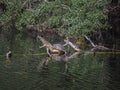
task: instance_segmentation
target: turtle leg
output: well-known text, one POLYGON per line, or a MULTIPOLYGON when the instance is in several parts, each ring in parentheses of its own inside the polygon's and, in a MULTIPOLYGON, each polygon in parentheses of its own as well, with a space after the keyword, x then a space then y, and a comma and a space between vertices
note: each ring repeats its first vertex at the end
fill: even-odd
POLYGON ((51 55, 48 48, 46 48, 47 52, 47 53, 51 58, 51 55))

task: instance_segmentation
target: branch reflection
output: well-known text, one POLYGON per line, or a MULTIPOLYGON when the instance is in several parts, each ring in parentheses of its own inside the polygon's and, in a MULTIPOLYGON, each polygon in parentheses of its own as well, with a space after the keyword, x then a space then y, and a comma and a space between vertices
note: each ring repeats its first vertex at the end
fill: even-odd
POLYGON ((37 70, 38 68, 38 72, 39 71, 44 68, 48 66, 48 63, 52 60, 63 62, 64 62, 64 73, 66 73, 68 69, 67 63, 70 59, 75 58, 82 53, 78 52, 75 52, 75 53, 69 55, 63 54, 65 55, 60 55, 54 54, 50 56, 52 57, 47 57, 41 60, 43 61, 38 65, 37 70))

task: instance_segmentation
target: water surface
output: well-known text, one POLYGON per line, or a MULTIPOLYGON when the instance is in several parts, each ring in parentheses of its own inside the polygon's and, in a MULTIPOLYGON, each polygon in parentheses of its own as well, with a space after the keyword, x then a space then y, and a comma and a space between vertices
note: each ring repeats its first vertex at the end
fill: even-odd
POLYGON ((7 51, 6 47, 11 45, 10 44, 4 37, 4 41, 0 40, 0 50, 1 48, 0 57, 0 90, 119 90, 120 88, 120 79, 119 81, 120 75, 120 69, 119 71, 120 65, 119 54, 114 53, 112 54, 107 54, 99 53, 95 54, 93 53, 85 54, 81 54, 71 53, 66 56, 49 58, 46 52, 45 48, 41 49, 38 48, 40 44, 40 43, 36 42, 36 40, 28 38, 24 39, 20 38, 16 38, 16 40, 11 44, 13 54, 12 58, 10 60, 6 60, 5 55, 6 51, 7 51))

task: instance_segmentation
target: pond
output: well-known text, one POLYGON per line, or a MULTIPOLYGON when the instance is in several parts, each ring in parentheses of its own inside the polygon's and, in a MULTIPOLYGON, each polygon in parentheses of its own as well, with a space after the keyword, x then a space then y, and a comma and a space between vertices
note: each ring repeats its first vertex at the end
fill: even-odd
POLYGON ((78 53, 71 53, 66 56, 57 57, 49 58, 46 52, 45 48, 40 49, 38 48, 40 44, 40 43, 35 40, 28 37, 26 38, 22 38, 18 35, 11 44, 9 39, 8 39, 3 36, 0 37, 0 86, 0 90, 120 90, 120 69, 119 71, 120 65, 120 59, 119 61, 120 56, 119 53, 114 53, 116 52, 110 53, 86 53, 82 54, 78 53), (6 47, 11 46, 12 48, 13 55, 10 60, 6 60, 5 54, 7 50, 6 47))

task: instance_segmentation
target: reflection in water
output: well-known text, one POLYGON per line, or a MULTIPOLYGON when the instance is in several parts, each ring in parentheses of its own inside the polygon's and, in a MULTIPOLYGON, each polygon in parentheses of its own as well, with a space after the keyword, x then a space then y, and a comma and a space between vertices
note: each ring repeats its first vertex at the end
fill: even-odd
MULTIPOLYGON (((4 37, 0 37, 0 85, 0 90, 104 90, 103 73, 103 59, 104 59, 108 58, 106 56, 102 55, 95 54, 94 56, 88 53, 83 55, 83 54, 76 53, 68 55, 58 56, 52 56, 51 58, 44 56, 46 55, 41 53, 45 52, 45 49, 38 49, 40 43, 39 43, 28 37, 21 37, 19 34, 15 37, 17 38, 9 39, 15 42, 10 45, 9 44, 8 40, 4 37), (7 58, 2 56, 1 55, 5 55, 7 50, 5 48, 9 46, 11 46, 10 48, 12 49, 13 57, 9 60, 4 60, 7 58), (41 55, 34 55, 32 54, 37 54, 36 53, 41 55), (33 51, 28 51, 31 49, 33 51)), ((110 86, 110 82, 106 80, 107 82, 106 86, 110 86)), ((108 70, 107 73, 109 70, 109 66, 106 70, 108 70)), ((108 73, 111 74, 114 76, 114 73, 108 73)), ((112 80, 115 78, 111 79, 112 80)), ((115 86, 114 84, 113 87, 115 86)))
POLYGON ((6 57, 4 56, 6 53, 6 47, 9 47, 8 40, 4 38, 5 37, 0 38, 0 84, 0 90, 120 90, 120 62, 119 58, 120 58, 119 54, 115 55, 117 54, 108 53, 105 55, 101 52, 88 52, 82 53, 76 52, 72 54, 59 56, 58 55, 54 55, 50 57, 46 57, 45 54, 43 56, 43 52, 45 52, 45 49, 38 49, 39 45, 38 42, 32 42, 34 41, 29 38, 23 39, 19 37, 19 35, 15 38, 14 43, 11 47, 14 47, 10 49, 12 49, 13 56, 12 58, 8 58, 5 61, 6 57), (35 55, 35 53, 39 54, 41 55, 35 55), (28 50, 32 49, 31 50, 31 51, 28 50))
POLYGON ((6 59, 5 61, 5 65, 3 65, 7 68, 10 68, 11 62, 11 60, 10 59, 6 59))
POLYGON ((39 64, 41 65, 38 65, 38 70, 42 69, 44 66, 47 66, 49 61, 52 60, 59 61, 63 62, 64 66, 63 64, 64 69, 64 73, 68 72, 67 71, 67 67, 68 69, 67 63, 70 59, 75 58, 82 53, 79 52, 76 52, 74 53, 70 55, 63 54, 65 55, 52 54, 51 57, 47 57, 41 61, 43 62, 39 64))
POLYGON ((111 55, 110 55, 108 59, 105 61, 104 62, 104 66, 105 70, 104 71, 105 75, 103 76, 105 76, 104 80, 106 84, 105 84, 107 88, 107 90, 120 90, 120 55, 115 53, 111 55))
POLYGON ((94 53, 90 54, 90 52, 86 54, 87 53, 82 54, 78 52, 68 55, 61 55, 63 56, 53 55, 52 57, 38 56, 33 56, 35 55, 29 56, 15 56, 10 60, 5 60, 4 61, 5 57, 0 58, 0 70, 1 68, 0 77, 0 90, 119 90, 120 88, 119 83, 120 85, 120 79, 119 81, 120 76, 120 72, 119 68, 120 62, 119 60, 120 56, 115 54, 105 55, 101 55, 97 53, 95 55, 94 53))

